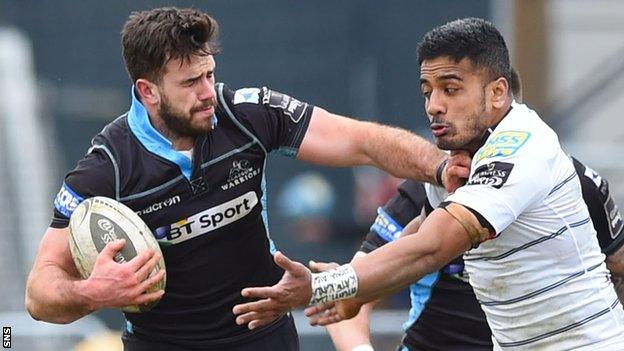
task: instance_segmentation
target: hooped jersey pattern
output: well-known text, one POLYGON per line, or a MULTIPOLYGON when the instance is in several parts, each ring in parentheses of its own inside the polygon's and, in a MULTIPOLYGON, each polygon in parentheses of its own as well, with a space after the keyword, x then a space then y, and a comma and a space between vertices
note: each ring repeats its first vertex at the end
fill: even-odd
POLYGON ((587 207, 583 201, 580 183, 572 162, 560 147, 556 134, 531 110, 524 105, 514 103, 511 111, 494 129, 473 159, 469 182, 445 199, 469 208, 485 220, 494 230, 492 237, 464 254, 464 262, 476 295, 486 315, 493 334, 494 349, 593 349, 624 348, 624 312, 613 288, 587 207))

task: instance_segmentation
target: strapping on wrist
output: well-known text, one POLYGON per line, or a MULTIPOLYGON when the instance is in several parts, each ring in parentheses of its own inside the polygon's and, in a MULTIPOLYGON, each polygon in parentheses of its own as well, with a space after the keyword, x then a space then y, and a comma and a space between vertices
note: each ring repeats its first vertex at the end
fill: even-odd
POLYGON ((319 273, 312 273, 312 296, 309 304, 311 305, 345 299, 353 297, 357 294, 358 286, 358 281, 356 272, 350 264, 345 264, 334 269, 319 273))
POLYGON ((446 159, 444 159, 438 166, 436 170, 436 180, 439 186, 444 187, 443 180, 443 173, 446 166, 448 162, 448 158, 446 159))

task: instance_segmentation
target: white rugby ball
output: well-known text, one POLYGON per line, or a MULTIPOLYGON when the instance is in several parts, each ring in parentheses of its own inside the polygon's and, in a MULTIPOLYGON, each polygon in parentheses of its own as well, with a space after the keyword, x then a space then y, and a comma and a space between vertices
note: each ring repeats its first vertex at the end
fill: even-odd
MULTIPOLYGON (((159 245, 148 226, 144 222, 136 213, 126 206, 110 198, 98 196, 85 200, 78 206, 70 217, 69 228, 69 242, 71 254, 75 264, 83 279, 87 279, 93 270, 96 259, 107 243, 124 238, 126 242, 124 248, 115 255, 114 260, 118 263, 128 262, 144 250, 151 249, 159 253, 161 258, 157 265, 150 273, 150 277, 157 273, 160 269, 165 269, 165 263, 159 245)), ((126 312, 136 313, 148 311, 156 305, 158 301, 147 304, 127 306, 121 309, 126 312)), ((158 283, 151 286, 146 292, 154 292, 165 288, 166 276, 158 283)))

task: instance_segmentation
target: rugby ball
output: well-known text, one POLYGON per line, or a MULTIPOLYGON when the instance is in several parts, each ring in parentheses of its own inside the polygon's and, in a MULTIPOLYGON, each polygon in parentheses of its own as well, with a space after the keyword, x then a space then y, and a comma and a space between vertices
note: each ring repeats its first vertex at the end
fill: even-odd
MULTIPOLYGON (((96 259, 107 243, 120 239, 126 239, 125 247, 115 255, 114 260, 122 264, 131 260, 144 250, 151 249, 159 253, 161 258, 156 266, 149 275, 151 277, 160 270, 165 268, 165 263, 158 243, 149 228, 137 214, 126 206, 110 198, 97 196, 86 200, 77 206, 70 218, 69 227, 69 244, 72 257, 75 264, 83 279, 87 279, 93 270, 96 259)), ((148 311, 159 302, 155 301, 150 303, 141 305, 131 305, 121 309, 126 312, 135 313, 148 311)), ((164 288, 166 283, 166 276, 158 283, 151 286, 146 292, 154 292, 164 288)))

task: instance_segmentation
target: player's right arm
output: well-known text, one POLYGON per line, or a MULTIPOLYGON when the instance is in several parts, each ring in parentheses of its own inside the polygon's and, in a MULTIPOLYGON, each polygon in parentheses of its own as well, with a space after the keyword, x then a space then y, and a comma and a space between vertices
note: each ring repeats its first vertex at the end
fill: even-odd
POLYGON ((158 262, 160 255, 152 251, 145 251, 126 264, 118 264, 113 259, 114 255, 124 247, 125 241, 121 240, 109 243, 98 256, 92 273, 88 279, 82 280, 75 266, 69 250, 68 236, 69 232, 68 228, 51 228, 46 231, 40 245, 34 264, 27 281, 25 302, 27 311, 34 319, 55 323, 70 323, 96 310, 106 307, 119 307, 150 302, 160 298, 165 291, 162 290, 148 294, 143 294, 150 286, 163 278, 164 270, 147 279, 148 275, 158 262))
POLYGON ((114 255, 123 248, 125 241, 109 243, 97 257, 93 271, 87 279, 81 279, 73 261, 69 248, 69 218, 78 204, 86 198, 98 195, 115 197, 115 188, 113 166, 109 157, 102 149, 93 148, 66 177, 63 185, 54 203, 55 210, 52 222, 42 239, 27 281, 25 301, 26 309, 34 319, 55 323, 70 323, 95 310, 106 307, 120 307, 153 301, 161 297, 164 291, 159 291, 149 294, 143 294, 148 287, 163 278, 164 270, 147 279, 149 273, 157 263, 160 256, 151 251, 147 250, 127 263, 119 264, 113 260, 114 255))

